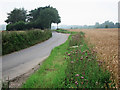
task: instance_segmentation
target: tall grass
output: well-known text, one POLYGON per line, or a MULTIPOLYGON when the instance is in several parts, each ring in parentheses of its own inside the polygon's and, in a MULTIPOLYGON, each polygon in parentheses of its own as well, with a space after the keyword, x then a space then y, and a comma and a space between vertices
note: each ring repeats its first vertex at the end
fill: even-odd
POLYGON ((69 46, 68 50, 70 51, 66 52, 66 60, 68 63, 67 68, 65 72, 66 72, 66 77, 64 83, 63 81, 64 85, 63 87, 68 88, 108 88, 116 86, 113 84, 111 84, 110 75, 109 71, 103 69, 102 66, 102 62, 98 61, 96 57, 96 52, 89 47, 88 46, 84 39, 84 34, 85 33, 81 32, 77 34, 72 36, 72 37, 69 41, 69 46))
POLYGON ((31 30, 29 31, 6 31, 2 32, 2 53, 3 55, 16 51, 29 47, 35 44, 39 43, 48 39, 52 36, 52 34, 50 30, 40 31, 42 30, 31 30))

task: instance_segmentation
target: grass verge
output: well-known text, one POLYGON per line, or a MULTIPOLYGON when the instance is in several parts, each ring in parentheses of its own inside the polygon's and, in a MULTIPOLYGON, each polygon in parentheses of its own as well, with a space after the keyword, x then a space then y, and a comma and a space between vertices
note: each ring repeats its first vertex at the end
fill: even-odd
MULTIPOLYGON (((71 34, 73 35, 70 35, 68 40, 63 44, 59 46, 54 49, 53 50, 51 54, 43 63, 39 70, 29 77, 25 84, 23 84, 22 88, 108 88, 112 87, 111 88, 115 86, 114 83, 111 83, 109 71, 103 69, 102 66, 102 62, 98 61, 96 56, 96 52, 90 47, 89 48, 84 38, 84 34, 85 33, 81 32, 76 34, 74 33, 71 34)), ((63 32, 67 33, 67 31, 63 31, 63 32)))
POLYGON ((62 83, 65 77, 65 71, 67 67, 67 63, 65 59, 64 60, 65 56, 65 52, 66 52, 69 45, 69 41, 67 40, 65 43, 53 49, 50 56, 45 60, 38 71, 29 77, 29 78, 26 82, 22 87, 25 88, 53 88, 62 87, 62 83))
POLYGON ((48 39, 52 36, 52 34, 50 30, 40 31, 42 30, 30 30, 28 31, 6 31, 2 32, 2 50, 3 48, 2 53, 3 55, 8 54, 12 52, 20 50, 31 46, 35 44, 39 43, 48 39))
POLYGON ((55 30, 56 32, 61 33, 73 34, 77 34, 79 32, 72 32, 65 30, 59 29, 61 30, 57 29, 59 30, 55 30))

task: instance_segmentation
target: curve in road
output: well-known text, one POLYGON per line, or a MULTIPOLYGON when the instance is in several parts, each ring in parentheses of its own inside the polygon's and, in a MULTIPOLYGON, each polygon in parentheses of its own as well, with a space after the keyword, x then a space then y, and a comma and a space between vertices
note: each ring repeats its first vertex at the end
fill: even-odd
MULTIPOLYGON (((11 79, 12 79, 18 76, 23 74, 33 68, 44 60, 48 57, 50 53, 53 48, 62 44, 63 43, 67 40, 68 36, 67 34, 63 34, 54 32, 52 33, 52 37, 48 40, 39 44, 33 46, 29 48, 21 50, 20 51, 9 54, 2 57, 2 73, 3 79, 7 79, 8 75, 10 80, 11 79)), ((21 43, 22 45, 22 42, 21 43)))

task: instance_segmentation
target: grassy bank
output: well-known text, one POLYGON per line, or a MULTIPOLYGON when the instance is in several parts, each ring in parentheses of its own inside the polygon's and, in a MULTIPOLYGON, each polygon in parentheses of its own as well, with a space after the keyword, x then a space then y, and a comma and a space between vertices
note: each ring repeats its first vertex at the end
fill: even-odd
POLYGON ((64 30, 61 29, 59 30, 55 30, 56 32, 61 33, 73 34, 77 34, 77 32, 72 32, 62 29, 64 30))
POLYGON ((38 71, 29 77, 29 78, 26 82, 22 87, 25 88, 105 88, 114 87, 114 85, 115 84, 111 83, 110 77, 110 73, 102 68, 102 62, 98 61, 96 57, 96 52, 91 48, 93 47, 88 47, 87 43, 84 39, 84 34, 85 33, 81 32, 77 34, 72 34, 69 38, 64 44, 59 46, 54 49, 53 50, 51 54, 43 63, 38 71))
POLYGON ((65 43, 53 49, 50 56, 45 60, 38 71, 29 77, 29 78, 26 82, 22 87, 25 88, 53 88, 62 87, 62 82, 64 81, 65 75, 65 71, 67 67, 67 63, 65 59, 65 52, 69 51, 67 49, 69 45, 69 41, 67 40, 65 43))
POLYGON ((50 30, 40 31, 42 30, 31 30, 29 31, 6 31, 2 32, 2 53, 3 55, 16 51, 29 47, 33 45, 44 41, 48 39, 52 36, 52 34, 50 30))

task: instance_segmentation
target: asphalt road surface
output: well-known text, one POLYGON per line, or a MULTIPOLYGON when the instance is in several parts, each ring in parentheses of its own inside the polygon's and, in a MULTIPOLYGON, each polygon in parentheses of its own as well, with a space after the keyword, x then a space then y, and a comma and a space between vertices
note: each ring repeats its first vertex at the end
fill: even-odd
MULTIPOLYGON (((25 73, 40 63, 48 57, 50 53, 53 48, 60 45, 66 41, 68 37, 68 35, 67 34, 63 34, 54 32, 52 34, 54 35, 48 40, 39 44, 33 46, 29 48, 21 50, 20 51, 9 54, 2 57, 2 76, 4 80, 8 78, 9 75, 9 79, 12 79, 16 77, 25 73)), ((21 43, 22 45, 22 42, 21 43)))

